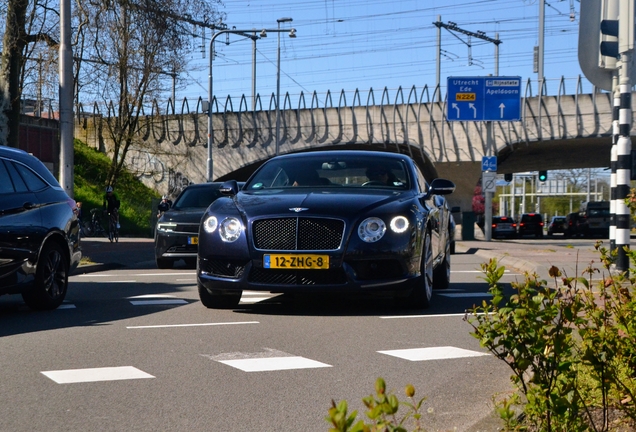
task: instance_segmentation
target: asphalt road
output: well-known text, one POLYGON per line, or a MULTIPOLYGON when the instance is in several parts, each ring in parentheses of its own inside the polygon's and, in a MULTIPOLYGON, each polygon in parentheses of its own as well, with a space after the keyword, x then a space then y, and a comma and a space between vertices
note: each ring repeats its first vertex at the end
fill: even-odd
POLYGON ((152 239, 122 239, 115 245, 102 240, 85 239, 84 252, 93 263, 80 267, 71 278, 67 302, 54 312, 33 312, 24 306, 19 296, 0 296, 0 396, 4 402, 0 412, 0 431, 235 431, 328 430, 325 418, 331 401, 347 400, 351 410, 366 411, 360 399, 372 393, 375 379, 381 376, 402 400, 404 385, 413 383, 418 397, 426 397, 424 423, 425 430, 495 431, 499 423, 494 419, 492 397, 510 392, 509 370, 486 352, 470 334, 471 327, 463 320, 465 310, 489 297, 478 267, 493 255, 516 264, 507 264, 506 282, 521 278, 524 265, 542 270, 549 264, 568 260, 567 251, 584 250, 587 255, 592 242, 581 241, 576 246, 554 244, 558 241, 460 242, 452 259, 451 288, 435 292, 433 307, 426 310, 407 310, 386 299, 364 299, 349 296, 292 298, 247 292, 235 310, 208 310, 198 300, 195 271, 180 264, 172 270, 159 270, 154 267, 152 239))

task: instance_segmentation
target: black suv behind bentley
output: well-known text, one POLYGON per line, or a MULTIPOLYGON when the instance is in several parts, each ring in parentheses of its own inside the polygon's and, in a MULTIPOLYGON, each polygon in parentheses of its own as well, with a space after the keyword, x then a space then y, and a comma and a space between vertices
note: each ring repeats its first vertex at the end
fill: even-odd
POLYGON ((47 310, 57 308, 63 301, 67 293, 69 272, 78 265, 81 257, 78 220, 76 202, 68 196, 55 178, 42 162, 35 157, 21 150, 0 145, 0 294, 21 294, 26 304, 33 309, 47 310))

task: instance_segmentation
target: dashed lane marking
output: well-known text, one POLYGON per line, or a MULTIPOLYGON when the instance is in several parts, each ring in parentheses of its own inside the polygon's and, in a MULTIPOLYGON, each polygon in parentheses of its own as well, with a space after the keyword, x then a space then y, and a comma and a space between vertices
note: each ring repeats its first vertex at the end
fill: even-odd
POLYGON ((469 357, 488 356, 488 353, 478 352, 450 346, 445 346, 441 347, 436 347, 422 348, 379 351, 377 352, 379 353, 412 361, 416 361, 439 360, 461 358, 469 357))
POLYGON ((208 326, 221 326, 232 325, 255 324, 259 324, 259 321, 249 321, 245 322, 227 322, 205 323, 179 324, 159 325, 151 325, 129 326, 125 327, 128 329, 142 329, 165 328, 193 327, 208 326))
POLYGON ((299 369, 320 368, 333 367, 327 364, 300 356, 296 356, 277 350, 265 347, 265 351, 256 353, 246 353, 236 352, 217 355, 203 355, 213 360, 219 362, 246 372, 279 371, 284 370, 299 369))
POLYGON ((59 384, 78 383, 121 380, 140 379, 155 378, 155 377, 132 366, 125 366, 121 367, 106 367, 98 368, 76 369, 48 371, 40 372, 55 382, 59 384))
POLYGON ((189 302, 185 300, 181 299, 157 299, 153 300, 130 300, 130 303, 135 306, 161 305, 172 305, 189 304, 189 302))

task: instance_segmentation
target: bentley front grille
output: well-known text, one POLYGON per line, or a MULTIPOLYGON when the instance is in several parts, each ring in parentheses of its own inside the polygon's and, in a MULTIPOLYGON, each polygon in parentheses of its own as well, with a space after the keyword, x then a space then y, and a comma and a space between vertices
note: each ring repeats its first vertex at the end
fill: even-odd
POLYGON ((267 219, 258 220, 253 223, 253 235, 255 248, 262 250, 285 250, 320 251, 335 250, 339 248, 342 242, 345 226, 344 221, 338 219, 298 217, 291 217, 287 218, 267 219))

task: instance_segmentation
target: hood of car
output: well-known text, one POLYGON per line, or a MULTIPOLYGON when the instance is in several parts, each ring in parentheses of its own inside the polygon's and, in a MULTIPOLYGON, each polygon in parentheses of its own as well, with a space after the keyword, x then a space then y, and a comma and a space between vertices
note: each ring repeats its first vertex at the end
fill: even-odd
POLYGON ((264 215, 316 215, 345 217, 352 214, 361 214, 372 209, 393 204, 396 205, 412 194, 405 192, 388 192, 369 189, 369 191, 353 193, 345 191, 304 191, 292 192, 287 190, 279 193, 239 193, 236 198, 238 208, 249 217, 264 215))
POLYGON ((163 222, 195 223, 199 223, 206 209, 196 208, 184 210, 170 210, 166 212, 161 216, 160 221, 163 222))

